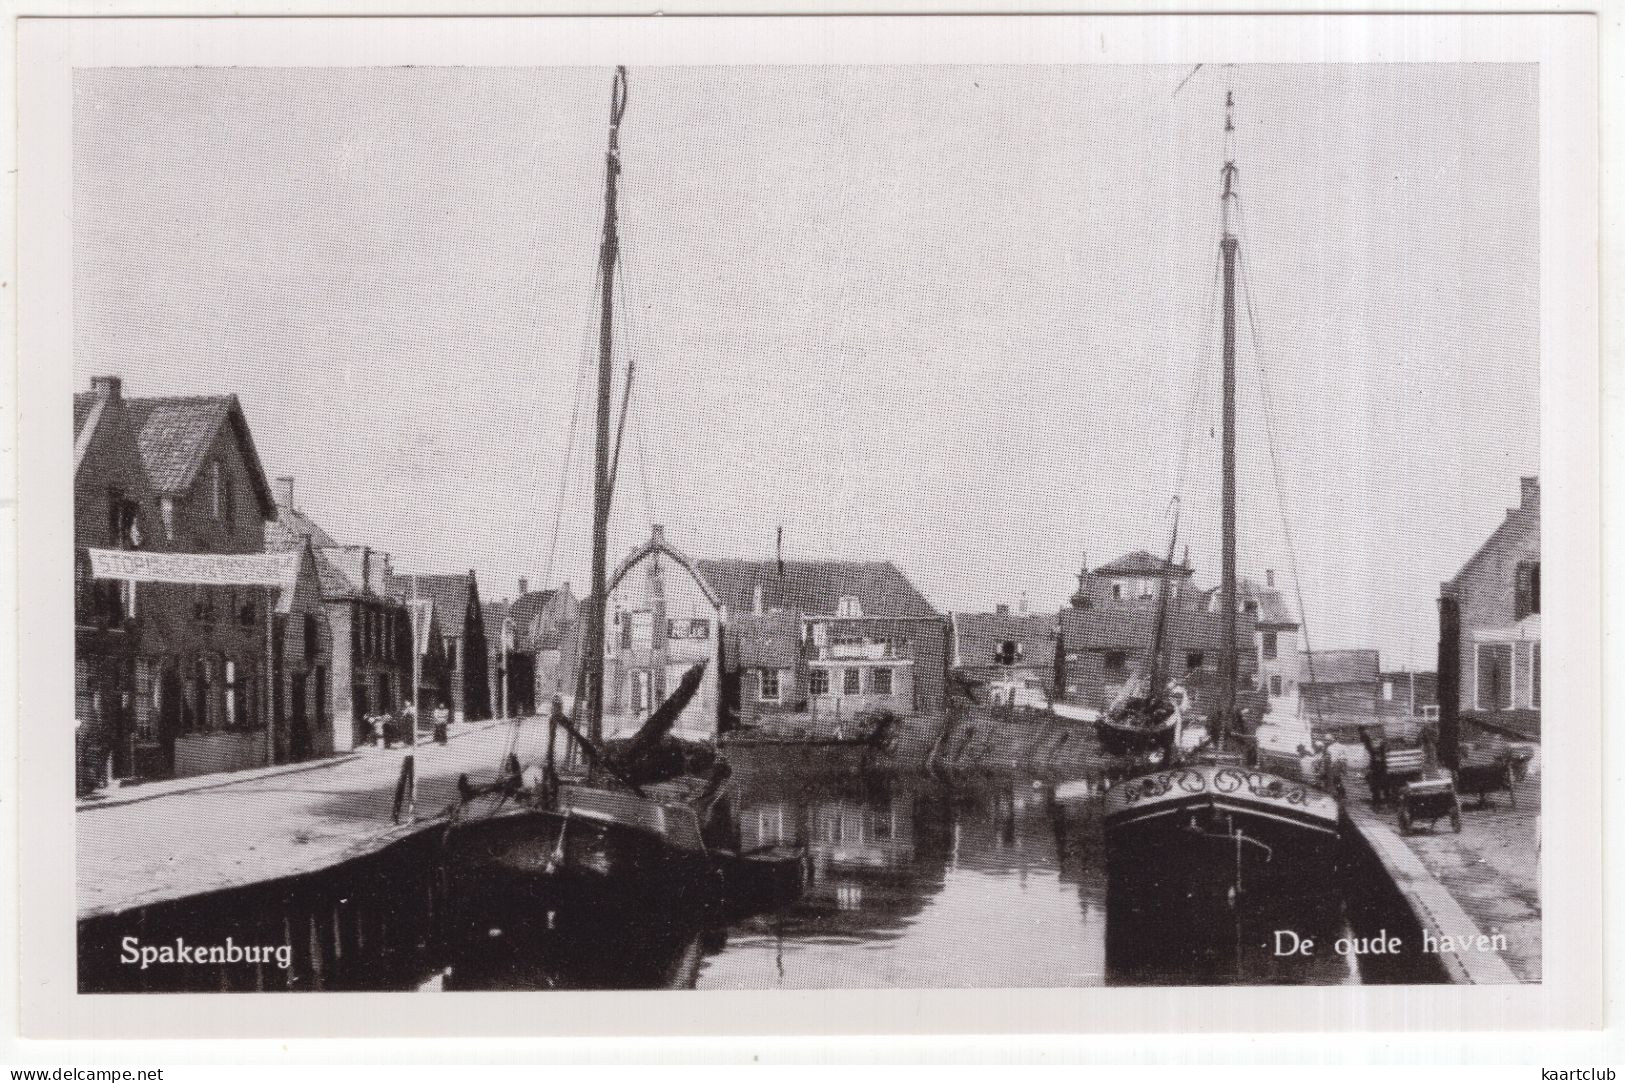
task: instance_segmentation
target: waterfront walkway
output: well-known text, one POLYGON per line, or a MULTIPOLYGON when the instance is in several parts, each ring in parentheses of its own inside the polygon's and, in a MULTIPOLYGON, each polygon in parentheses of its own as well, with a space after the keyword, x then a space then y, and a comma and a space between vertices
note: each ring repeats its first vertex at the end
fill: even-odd
POLYGON ((545 748, 545 718, 454 725, 447 745, 421 744, 416 751, 418 780, 417 823, 393 824, 391 816, 405 749, 364 748, 324 760, 234 773, 162 781, 106 791, 79 801, 76 817, 78 917, 82 919, 163 901, 311 872, 372 852, 437 822, 457 799, 456 779, 464 772, 477 781, 494 779, 517 732, 520 761, 541 759, 545 748))
MULTIPOLYGON (((1518 981, 1535 982, 1542 980, 1540 869, 1540 834, 1541 785, 1539 773, 1533 772, 1517 784, 1517 809, 1512 808, 1506 792, 1490 795, 1488 808, 1478 808, 1476 795, 1463 795, 1463 832, 1457 835, 1444 820, 1432 831, 1423 828, 1403 836, 1403 843, 1433 878, 1438 881, 1484 935, 1505 934, 1508 949, 1500 955, 1518 981)), ((1368 802, 1353 802, 1359 809, 1357 821, 1382 823, 1398 837, 1392 809, 1373 814, 1368 802)))

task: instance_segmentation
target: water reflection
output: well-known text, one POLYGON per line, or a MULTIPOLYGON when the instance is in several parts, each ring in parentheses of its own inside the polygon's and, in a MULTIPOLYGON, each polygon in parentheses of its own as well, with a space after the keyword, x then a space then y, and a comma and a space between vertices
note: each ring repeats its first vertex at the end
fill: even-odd
POLYGON ((1343 904, 1316 914, 1185 915, 1113 913, 1109 905, 1098 793, 1057 798, 1053 786, 1014 778, 951 783, 925 775, 795 769, 764 754, 738 765, 731 795, 742 850, 778 845, 805 846, 811 878, 802 896, 769 912, 731 916, 724 912, 651 916, 640 926, 564 926, 562 915, 529 915, 535 920, 492 932, 487 943, 459 946, 418 987, 435 989, 1084 987, 1107 984, 1344 983, 1372 980, 1345 957, 1322 951, 1308 957, 1276 957, 1272 937, 1276 928, 1292 928, 1324 945, 1352 930, 1343 904))

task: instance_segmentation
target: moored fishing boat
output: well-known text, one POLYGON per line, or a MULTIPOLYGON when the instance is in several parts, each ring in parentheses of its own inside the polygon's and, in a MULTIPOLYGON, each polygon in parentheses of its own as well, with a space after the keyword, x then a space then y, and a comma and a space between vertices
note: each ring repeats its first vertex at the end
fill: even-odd
POLYGON ((1297 914, 1313 914, 1332 904, 1337 895, 1343 814, 1338 799, 1309 781, 1285 777, 1253 766, 1253 748, 1243 740, 1237 639, 1235 354, 1236 350, 1237 200, 1232 95, 1225 99, 1225 159, 1222 172, 1220 257, 1223 281, 1222 524, 1220 698, 1208 722, 1210 737, 1201 746, 1158 769, 1138 773, 1108 790, 1104 810, 1110 904, 1122 922, 1150 921, 1169 934, 1219 932, 1240 942, 1247 920, 1284 906, 1297 914))
POLYGON ((731 772, 712 744, 677 738, 672 729, 699 687, 707 663, 692 665, 672 692, 629 738, 604 740, 605 637, 607 598, 630 565, 623 565, 611 580, 607 562, 608 523, 631 384, 630 371, 625 375, 620 426, 611 428, 615 278, 619 266, 618 185, 621 169, 619 129, 627 104, 627 70, 618 66, 613 82, 598 279, 600 296, 592 534, 592 590, 583 603, 584 629, 575 704, 584 706, 584 725, 574 723, 555 699, 540 763, 526 768, 511 754, 492 783, 461 782, 461 797, 445 831, 444 866, 463 925, 477 931, 491 902, 510 912, 515 899, 534 899, 536 914, 550 921, 561 912, 677 921, 688 904, 703 906, 718 902, 729 879, 765 880, 788 891, 799 889, 799 859, 777 854, 740 855, 723 788, 731 772))

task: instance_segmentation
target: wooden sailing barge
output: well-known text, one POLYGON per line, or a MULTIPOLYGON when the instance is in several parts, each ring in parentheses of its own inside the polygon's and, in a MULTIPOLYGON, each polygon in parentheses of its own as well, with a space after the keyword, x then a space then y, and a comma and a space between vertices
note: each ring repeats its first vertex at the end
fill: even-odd
POLYGON ((463 799, 446 830, 443 868, 464 921, 477 929, 490 901, 510 909, 514 899, 529 899, 550 920, 650 919, 666 924, 690 919, 697 910, 727 898, 800 892, 805 855, 778 848, 741 855, 723 791, 730 769, 713 748, 676 738, 669 732, 698 687, 704 664, 692 667, 675 691, 631 738, 607 743, 603 737, 608 525, 621 439, 611 439, 614 277, 619 263, 618 182, 621 171, 619 129, 627 104, 627 72, 618 66, 612 87, 601 248, 599 254, 600 307, 595 440, 591 591, 585 602, 582 664, 574 703, 585 708, 586 727, 571 722, 556 699, 548 725, 546 753, 541 764, 526 770, 511 755, 494 783, 462 785, 463 799))
POLYGON ((1236 284, 1238 256, 1236 170, 1234 155, 1233 96, 1227 92, 1225 106, 1225 158, 1222 174, 1220 253, 1223 291, 1222 520, 1222 606, 1221 697, 1204 746, 1159 769, 1143 772, 1110 788, 1103 807, 1110 905, 1122 920, 1143 919, 1169 934, 1207 929, 1240 930, 1237 918, 1285 908, 1297 913, 1322 910, 1337 897, 1343 818, 1339 801, 1317 786, 1256 769, 1242 737, 1238 699, 1236 481, 1236 284))

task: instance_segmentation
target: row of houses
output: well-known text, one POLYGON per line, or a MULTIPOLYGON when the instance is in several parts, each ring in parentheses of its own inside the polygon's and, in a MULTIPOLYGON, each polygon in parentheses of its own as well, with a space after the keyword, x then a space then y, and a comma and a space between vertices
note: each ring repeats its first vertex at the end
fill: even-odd
MULTIPOLYGON (((554 697, 573 698, 583 650, 581 605, 568 585, 532 591, 522 578, 515 598, 483 600, 476 574, 402 571, 380 548, 335 538, 297 503, 293 477, 268 478, 237 397, 130 398, 111 375, 74 399, 75 463, 76 719, 82 752, 81 784, 198 774, 299 761, 351 749, 374 733, 373 720, 411 704, 461 722, 538 713, 554 697)), ((614 727, 638 725, 696 661, 708 662, 704 685, 683 726, 707 734, 777 715, 840 720, 865 710, 936 711, 943 707, 948 624, 895 566, 887 562, 691 560, 670 546, 659 527, 617 570, 605 627, 606 707, 614 727)))
POLYGON ((412 704, 469 720, 490 716, 486 650, 474 573, 399 575, 384 551, 336 540, 296 507, 292 478, 269 480, 237 396, 126 398, 119 377, 105 376, 74 397, 75 713, 81 751, 81 788, 112 780, 191 775, 297 761, 351 748, 371 732, 368 719, 412 704))
MULTIPOLYGON (((386 551, 334 538, 297 505, 293 478, 268 479, 237 397, 127 398, 111 375, 74 398, 76 708, 87 779, 163 777, 290 762, 349 749, 369 735, 371 719, 410 704, 463 721, 539 713, 553 697, 573 697, 583 654, 581 607, 568 583, 486 602, 474 572, 418 573, 396 569, 386 551)), ((1191 566, 1136 551, 1092 570, 1085 563, 1069 605, 1055 613, 941 613, 890 562, 690 559, 655 529, 613 572, 605 628, 606 709, 612 729, 636 726, 695 662, 707 662, 706 678, 681 727, 705 735, 766 720, 835 726, 861 712, 934 713, 944 709, 949 670, 1099 708, 1115 698, 1132 675, 1145 670, 1158 599, 1165 589, 1171 603, 1165 631, 1173 674, 1195 688, 1216 679, 1223 634, 1218 590, 1197 588, 1191 566)), ((1440 593, 1440 674, 1384 671, 1376 650, 1304 651, 1301 624, 1271 573, 1239 583, 1237 610, 1242 682, 1288 710, 1336 718, 1434 715, 1520 733, 1538 732, 1540 657, 1539 486, 1529 477, 1519 507, 1440 593)))

